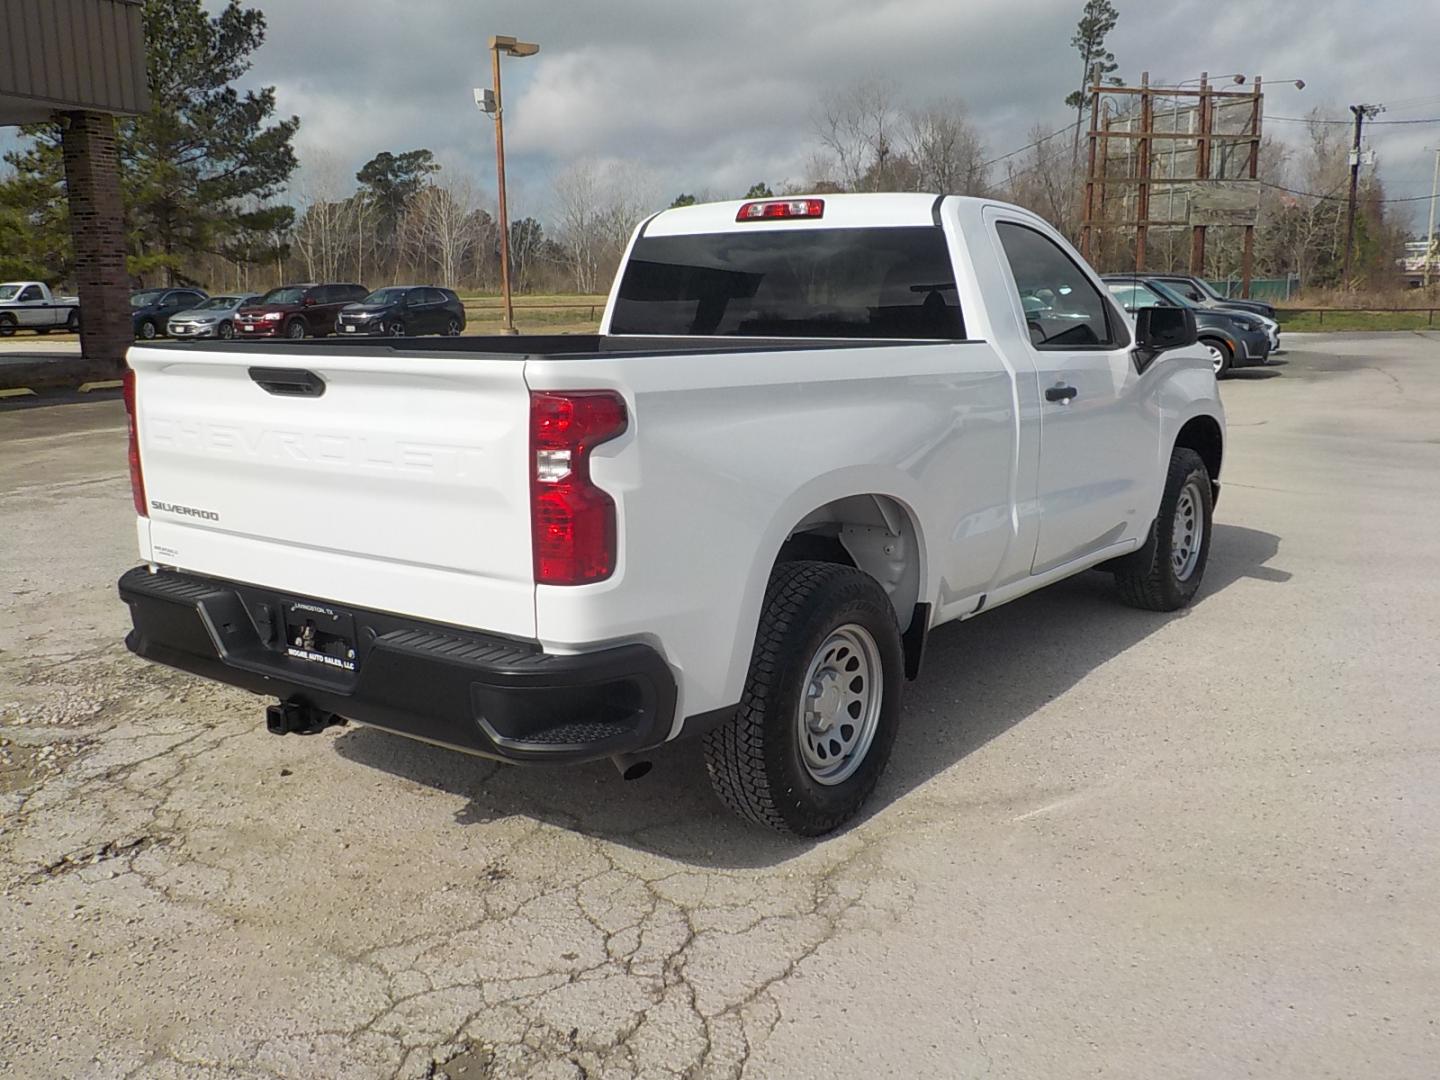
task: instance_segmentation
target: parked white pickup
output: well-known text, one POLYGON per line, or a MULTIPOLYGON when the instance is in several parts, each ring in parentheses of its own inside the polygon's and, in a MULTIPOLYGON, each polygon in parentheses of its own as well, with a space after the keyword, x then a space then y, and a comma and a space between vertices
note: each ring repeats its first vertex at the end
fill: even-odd
POLYGON ((984 199, 877 193, 737 202, 664 210, 636 230, 597 335, 149 346, 131 349, 132 462, 142 564, 120 581, 136 627, 126 641, 139 655, 280 699, 267 716, 273 732, 317 730, 341 717, 510 762, 577 762, 610 756, 627 776, 645 770, 649 750, 681 735, 704 734, 710 780, 726 804, 756 822, 799 834, 822 834, 850 818, 873 788, 899 731, 902 683, 919 671, 926 633, 1097 565, 1114 573, 1121 600, 1157 611, 1189 603, 1205 571, 1225 433, 1215 377, 1188 308, 1146 308, 1132 321, 1064 238, 1029 211, 984 199))
POLYGON ((48 286, 41 282, 24 281, 0 283, 0 337, 12 336, 18 329, 29 329, 45 335, 52 330, 65 330, 78 333, 80 323, 79 300, 74 297, 53 296, 48 286))

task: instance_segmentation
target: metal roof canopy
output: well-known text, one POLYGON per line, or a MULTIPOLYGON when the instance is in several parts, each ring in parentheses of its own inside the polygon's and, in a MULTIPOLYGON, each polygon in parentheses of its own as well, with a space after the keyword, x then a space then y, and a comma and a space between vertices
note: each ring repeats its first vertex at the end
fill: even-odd
POLYGON ((0 0, 0 126, 47 121, 55 112, 81 110, 127 115, 142 113, 149 107, 141 0, 0 0))

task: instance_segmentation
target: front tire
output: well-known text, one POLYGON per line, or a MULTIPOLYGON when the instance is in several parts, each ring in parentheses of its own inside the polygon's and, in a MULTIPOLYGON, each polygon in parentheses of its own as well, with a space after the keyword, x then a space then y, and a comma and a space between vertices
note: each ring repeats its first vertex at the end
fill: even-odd
POLYGON ((17 324, 17 320, 11 313, 0 314, 0 337, 10 337, 16 332, 17 324))
POLYGON ((80 315, 78 310, 72 310, 69 315, 66 325, 66 333, 78 334, 81 329, 80 315))
POLYGON ((296 319, 290 322, 286 328, 286 338, 292 340, 303 340, 307 335, 305 323, 302 320, 296 319))
POLYGON ((138 329, 138 335, 141 339, 146 341, 155 340, 159 334, 159 328, 153 320, 147 319, 142 321, 138 329))
POLYGON ((408 329, 403 321, 397 319, 386 326, 385 331, 388 336, 395 337, 405 337, 410 336, 408 329))
POLYGON ((1206 349, 1209 354, 1213 369, 1217 379, 1225 377, 1230 370, 1233 362, 1233 354, 1227 343, 1215 338, 1202 338, 1201 343, 1206 349))
POLYGON ((834 830, 856 814, 875 787, 891 753, 899 721, 904 666, 899 628, 889 598, 873 578, 853 568, 831 563, 802 561, 777 565, 769 582, 741 705, 733 721, 705 735, 706 768, 717 796, 738 815, 783 833, 817 837, 834 830))
POLYGON ((1155 611, 1173 611, 1188 605, 1198 591, 1208 561, 1213 525, 1213 486, 1204 460, 1192 449, 1177 447, 1172 453, 1159 513, 1144 546, 1117 562, 1114 572, 1122 600, 1133 607, 1155 611))
POLYGON ((234 331, 233 324, 229 321, 222 321, 217 328, 217 335, 220 340, 231 340, 234 336, 234 331))

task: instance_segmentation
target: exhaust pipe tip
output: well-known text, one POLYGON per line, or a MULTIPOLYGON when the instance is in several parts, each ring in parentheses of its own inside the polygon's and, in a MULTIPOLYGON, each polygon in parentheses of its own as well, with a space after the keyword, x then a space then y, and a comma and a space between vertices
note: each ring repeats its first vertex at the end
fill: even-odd
POLYGON ((610 759, 624 780, 630 781, 637 780, 648 774, 653 768, 653 762, 647 758, 629 754, 618 754, 610 759))

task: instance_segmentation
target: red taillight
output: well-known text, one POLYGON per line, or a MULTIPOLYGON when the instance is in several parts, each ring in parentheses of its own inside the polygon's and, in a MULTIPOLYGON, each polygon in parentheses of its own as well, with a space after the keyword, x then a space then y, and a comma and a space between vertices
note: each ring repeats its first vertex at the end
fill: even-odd
POLYGON ((625 432, 628 422, 624 399, 614 391, 585 391, 581 392, 531 392, 531 440, 532 538, 535 579, 542 585, 578 585, 602 580, 614 573, 617 547, 615 504, 608 494, 591 483, 589 454, 594 447, 625 432))
POLYGON ((793 199, 746 203, 740 209, 736 217, 737 222, 772 219, 815 218, 823 217, 824 201, 820 199, 793 199))
POLYGON ((128 456, 134 506, 138 515, 148 517, 148 509, 145 493, 138 438, 135 372, 127 367, 123 376, 123 396, 128 425, 128 456))

